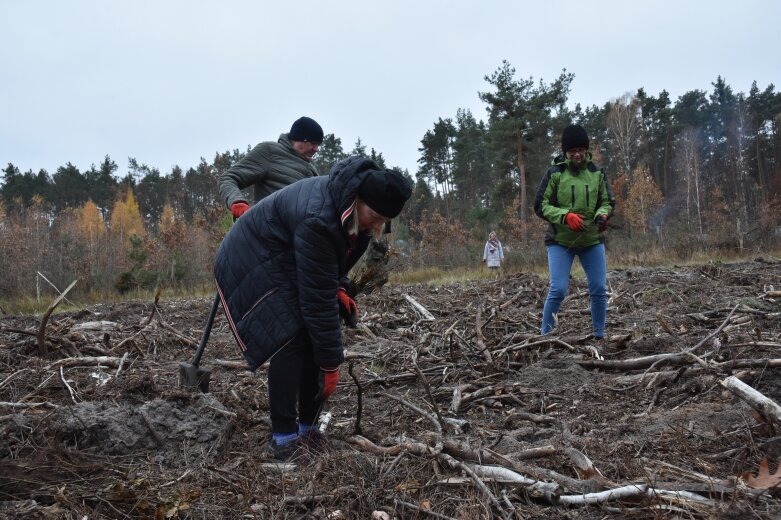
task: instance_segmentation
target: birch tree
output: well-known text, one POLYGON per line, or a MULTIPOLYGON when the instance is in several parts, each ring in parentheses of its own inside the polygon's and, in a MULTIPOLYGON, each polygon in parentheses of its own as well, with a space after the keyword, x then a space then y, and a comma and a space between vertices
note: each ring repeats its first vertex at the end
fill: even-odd
POLYGON ((628 93, 611 101, 607 119, 608 127, 613 137, 619 157, 618 163, 623 171, 632 173, 635 155, 636 157, 641 127, 640 103, 637 98, 628 93))
POLYGON ((686 189, 686 215, 687 227, 691 233, 692 225, 692 213, 694 212, 698 235, 703 236, 702 218, 700 202, 701 198, 700 193, 700 156, 699 133, 696 129, 689 127, 684 130, 681 139, 681 160, 686 189))

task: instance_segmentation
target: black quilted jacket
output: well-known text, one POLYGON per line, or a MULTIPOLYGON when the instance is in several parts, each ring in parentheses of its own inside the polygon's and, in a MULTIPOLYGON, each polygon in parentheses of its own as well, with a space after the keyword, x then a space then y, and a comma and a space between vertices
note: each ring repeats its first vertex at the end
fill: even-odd
POLYGON ((344 361, 339 313, 336 294, 340 281, 366 250, 370 236, 366 232, 351 240, 346 231, 352 219, 357 189, 368 171, 380 169, 375 162, 364 158, 352 157, 334 166, 328 176, 308 178, 297 182, 265 198, 238 219, 224 239, 218 250, 215 263, 215 276, 218 290, 232 330, 252 370, 256 369, 305 329, 311 341, 315 363, 322 367, 336 367, 344 361))

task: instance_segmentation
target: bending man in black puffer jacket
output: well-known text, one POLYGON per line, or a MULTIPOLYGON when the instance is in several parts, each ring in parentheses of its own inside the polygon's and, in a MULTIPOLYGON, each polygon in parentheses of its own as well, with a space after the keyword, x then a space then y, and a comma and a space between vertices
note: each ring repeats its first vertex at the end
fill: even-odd
POLYGON ((219 294, 235 337, 252 371, 269 359, 268 380, 272 436, 271 447, 276 458, 284 459, 292 455, 297 437, 310 432, 322 402, 335 390, 339 368, 345 357, 341 339, 340 306, 348 318, 358 310, 340 283, 365 251, 372 235, 379 236, 387 221, 398 215, 411 194, 411 184, 398 172, 380 169, 376 163, 366 158, 352 157, 333 166, 329 175, 301 180, 267 197, 254 206, 235 223, 220 245, 215 262, 215 275, 219 294))

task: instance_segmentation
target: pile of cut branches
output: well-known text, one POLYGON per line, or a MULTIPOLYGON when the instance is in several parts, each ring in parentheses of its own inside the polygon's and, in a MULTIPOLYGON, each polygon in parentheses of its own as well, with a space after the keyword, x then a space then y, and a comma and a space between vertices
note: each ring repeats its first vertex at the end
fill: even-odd
POLYGON ((269 433, 265 370, 247 372, 220 313, 202 364, 213 372, 209 395, 178 387, 178 363, 191 358, 210 305, 209 299, 144 302, 94 306, 82 312, 50 314, 47 324, 37 317, 3 317, 0 322, 0 433, 8 444, 0 450, 0 514, 11 517, 208 518, 576 518, 739 517, 774 518, 781 514, 776 466, 781 449, 779 426, 781 321, 781 263, 759 259, 748 263, 667 269, 639 269, 609 272, 608 343, 602 346, 591 339, 588 293, 584 281, 574 278, 554 335, 537 334, 548 281, 531 274, 506 276, 495 281, 441 286, 384 286, 380 292, 359 297, 360 327, 343 331, 348 353, 337 392, 330 401, 329 449, 288 464, 276 464, 263 452, 269 433))

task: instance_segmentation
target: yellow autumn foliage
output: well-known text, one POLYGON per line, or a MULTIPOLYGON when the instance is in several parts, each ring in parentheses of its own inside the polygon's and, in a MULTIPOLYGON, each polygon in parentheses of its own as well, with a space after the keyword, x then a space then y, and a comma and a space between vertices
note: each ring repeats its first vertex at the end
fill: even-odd
POLYGON ((661 192, 651 176, 647 166, 642 166, 637 168, 629 179, 629 184, 627 194, 627 198, 624 204, 624 214, 632 229, 647 234, 649 221, 663 205, 663 197, 661 192))
POLYGON ((78 215, 79 219, 78 225, 79 229, 83 236, 87 238, 91 241, 106 235, 106 226, 99 209, 95 203, 89 198, 86 203, 82 207, 78 215))
POLYGON ((140 209, 134 195, 132 188, 128 188, 126 195, 124 200, 120 199, 117 200, 112 211, 111 222, 111 232, 125 241, 134 235, 141 237, 144 235, 144 227, 142 218, 140 214, 140 209))

